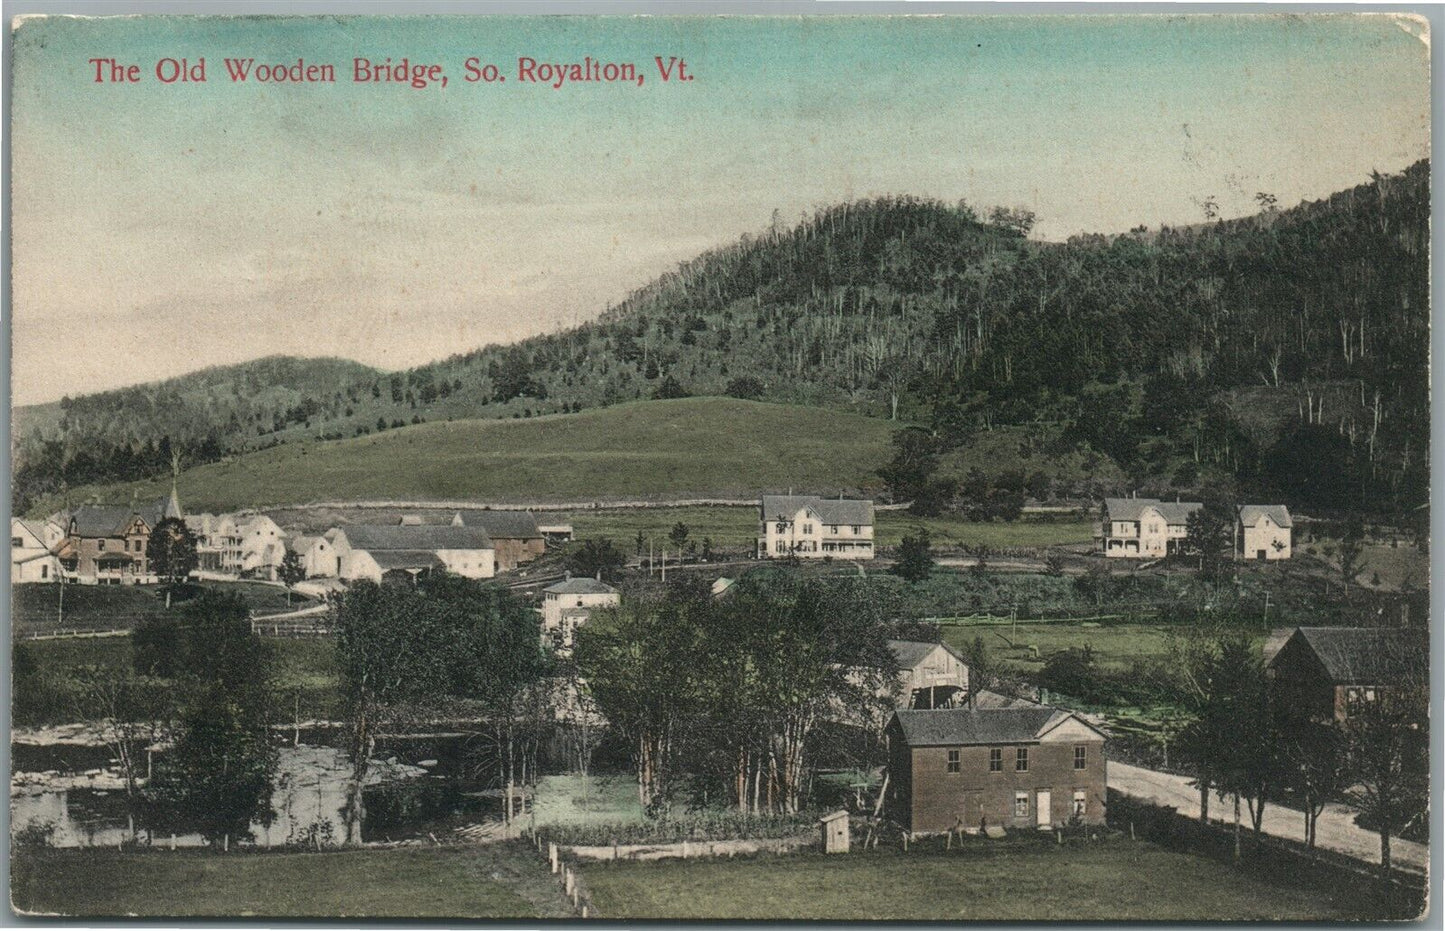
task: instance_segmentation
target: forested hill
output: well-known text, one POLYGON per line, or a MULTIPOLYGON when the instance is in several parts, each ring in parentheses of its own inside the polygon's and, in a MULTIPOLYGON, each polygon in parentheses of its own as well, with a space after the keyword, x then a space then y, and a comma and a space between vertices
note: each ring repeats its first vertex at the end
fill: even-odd
POLYGON ((1423 162, 1326 199, 1238 220, 1043 243, 1026 239, 1031 216, 901 197, 828 207, 791 230, 779 227, 700 256, 577 329, 469 353, 393 376, 364 371, 311 392, 264 385, 154 403, 158 385, 74 400, 62 418, 28 410, 16 416, 24 495, 101 477, 56 469, 89 445, 173 442, 192 451, 211 437, 226 450, 313 437, 334 437, 440 418, 532 416, 650 397, 721 394, 843 407, 923 425, 942 452, 990 429, 1018 429, 1033 456, 1084 450, 1116 461, 1140 490, 1183 493, 1219 480, 1322 508, 1411 506, 1425 500, 1428 483, 1429 169, 1423 162), (111 409, 124 396, 140 410, 167 410, 167 419, 79 417, 74 412, 111 409))

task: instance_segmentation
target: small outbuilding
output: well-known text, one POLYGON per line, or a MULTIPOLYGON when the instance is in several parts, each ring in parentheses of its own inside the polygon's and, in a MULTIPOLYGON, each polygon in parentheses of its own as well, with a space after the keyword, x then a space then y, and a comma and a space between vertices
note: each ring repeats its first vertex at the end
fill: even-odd
POLYGON ((841 809, 822 816, 820 823, 824 853, 848 853, 850 846, 850 821, 848 812, 841 809))

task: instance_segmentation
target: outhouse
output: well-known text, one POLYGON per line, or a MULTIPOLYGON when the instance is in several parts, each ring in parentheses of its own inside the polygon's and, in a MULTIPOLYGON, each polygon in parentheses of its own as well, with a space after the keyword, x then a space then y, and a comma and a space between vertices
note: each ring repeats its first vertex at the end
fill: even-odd
POLYGON ((823 816, 820 820, 824 853, 845 853, 849 851, 850 832, 849 823, 849 813, 845 810, 838 810, 823 816))

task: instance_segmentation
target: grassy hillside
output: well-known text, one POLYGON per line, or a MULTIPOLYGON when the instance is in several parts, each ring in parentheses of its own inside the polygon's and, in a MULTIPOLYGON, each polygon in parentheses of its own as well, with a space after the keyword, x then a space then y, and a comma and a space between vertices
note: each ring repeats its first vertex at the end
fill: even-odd
MULTIPOLYGON (((334 500, 582 501, 688 495, 749 496, 772 489, 833 493, 877 488, 875 470, 887 460, 893 424, 883 420, 811 408, 718 398, 629 403, 580 413, 513 420, 475 420, 421 424, 345 440, 290 443, 183 471, 178 486, 187 511, 222 510, 334 500)), ((113 501, 164 494, 169 483, 157 480, 80 488, 67 497, 72 504, 94 495, 113 501)), ((42 514, 65 503, 51 497, 32 510, 42 514)))

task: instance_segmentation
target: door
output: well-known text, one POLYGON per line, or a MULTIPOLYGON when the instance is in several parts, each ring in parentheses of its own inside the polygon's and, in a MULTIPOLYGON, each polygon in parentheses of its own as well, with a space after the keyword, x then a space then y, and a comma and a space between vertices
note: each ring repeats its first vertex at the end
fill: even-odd
POLYGON ((1041 829, 1047 829, 1051 827, 1051 789, 1038 789, 1036 795, 1037 826, 1041 829))

